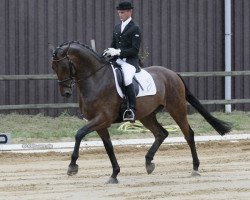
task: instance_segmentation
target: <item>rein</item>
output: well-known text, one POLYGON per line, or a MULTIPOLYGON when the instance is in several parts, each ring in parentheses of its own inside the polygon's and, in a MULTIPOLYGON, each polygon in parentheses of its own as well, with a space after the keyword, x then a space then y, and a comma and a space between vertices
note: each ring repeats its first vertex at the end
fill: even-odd
POLYGON ((75 82, 79 82, 90 77, 106 66, 106 65, 110 63, 108 61, 106 62, 102 65, 100 67, 99 66, 97 70, 90 74, 86 76, 85 77, 78 80, 75 82))

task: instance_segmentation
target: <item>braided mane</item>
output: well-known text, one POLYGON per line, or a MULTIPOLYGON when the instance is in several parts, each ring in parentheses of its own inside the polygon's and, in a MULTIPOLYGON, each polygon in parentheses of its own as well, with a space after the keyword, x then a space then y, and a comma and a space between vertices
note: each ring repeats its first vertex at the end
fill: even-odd
POLYGON ((70 42, 65 42, 61 44, 54 50, 53 54, 53 58, 56 58, 58 52, 61 48, 62 47, 66 45, 70 45, 69 46, 72 44, 78 44, 85 48, 89 50, 97 57, 102 60, 104 60, 103 56, 101 56, 95 51, 90 47, 88 45, 81 43, 78 41, 68 41, 70 42))

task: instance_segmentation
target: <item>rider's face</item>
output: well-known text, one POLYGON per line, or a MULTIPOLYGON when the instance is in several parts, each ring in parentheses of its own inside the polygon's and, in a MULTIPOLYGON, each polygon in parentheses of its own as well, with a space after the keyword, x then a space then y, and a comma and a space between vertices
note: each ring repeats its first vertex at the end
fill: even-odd
POLYGON ((125 21, 130 17, 131 17, 132 13, 132 9, 130 10, 118 10, 118 13, 120 20, 124 22, 125 21))

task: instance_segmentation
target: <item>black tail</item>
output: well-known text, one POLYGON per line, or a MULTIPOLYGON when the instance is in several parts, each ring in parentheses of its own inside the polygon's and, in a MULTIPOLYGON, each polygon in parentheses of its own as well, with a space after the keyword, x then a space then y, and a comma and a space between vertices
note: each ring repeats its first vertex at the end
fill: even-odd
POLYGON ((184 84, 185 85, 186 99, 205 119, 221 136, 222 134, 222 136, 231 131, 231 125, 228 123, 218 119, 211 115, 203 106, 199 101, 198 99, 194 97, 194 96, 188 89, 184 81, 180 75, 178 74, 179 78, 180 77, 184 84))

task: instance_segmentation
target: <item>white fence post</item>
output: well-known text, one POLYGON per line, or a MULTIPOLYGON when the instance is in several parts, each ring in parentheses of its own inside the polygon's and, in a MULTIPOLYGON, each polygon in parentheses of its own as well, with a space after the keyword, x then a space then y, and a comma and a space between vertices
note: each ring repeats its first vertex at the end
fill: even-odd
MULTIPOLYGON (((225 0, 225 70, 226 72, 230 72, 231 70, 231 32, 231 0, 225 0)), ((231 100, 231 76, 226 76, 225 79, 225 100, 231 100)), ((225 112, 231 112, 231 104, 226 104, 225 107, 225 112)))

